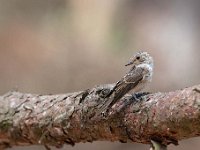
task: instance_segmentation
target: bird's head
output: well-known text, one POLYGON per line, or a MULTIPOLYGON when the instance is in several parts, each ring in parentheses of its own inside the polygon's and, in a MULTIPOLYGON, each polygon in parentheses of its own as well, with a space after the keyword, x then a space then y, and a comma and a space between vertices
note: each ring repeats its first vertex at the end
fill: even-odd
POLYGON ((148 64, 153 66, 153 58, 146 52, 138 52, 131 58, 130 62, 125 65, 126 66, 132 65, 135 66, 142 64, 148 64))

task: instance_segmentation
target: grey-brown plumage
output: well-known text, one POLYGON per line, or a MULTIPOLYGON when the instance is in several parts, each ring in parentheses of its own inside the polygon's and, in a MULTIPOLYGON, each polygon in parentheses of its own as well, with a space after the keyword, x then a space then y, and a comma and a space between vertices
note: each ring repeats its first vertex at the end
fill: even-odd
POLYGON ((119 81, 116 84, 111 91, 107 98, 108 98, 99 110, 98 112, 102 113, 105 112, 115 104, 119 99, 132 90, 134 93, 137 92, 141 91, 146 85, 148 83, 151 81, 153 72, 153 60, 151 56, 146 52, 138 52, 132 57, 130 62, 124 66, 132 66, 129 72, 119 81))

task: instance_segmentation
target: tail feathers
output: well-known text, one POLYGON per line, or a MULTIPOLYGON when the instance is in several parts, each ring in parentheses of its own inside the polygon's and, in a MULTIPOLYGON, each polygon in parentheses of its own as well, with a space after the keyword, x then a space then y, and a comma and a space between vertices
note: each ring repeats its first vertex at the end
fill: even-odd
POLYGON ((95 116, 104 115, 107 113, 108 109, 108 108, 112 102, 112 100, 109 100, 105 102, 99 109, 99 111, 98 109, 96 113, 95 116))

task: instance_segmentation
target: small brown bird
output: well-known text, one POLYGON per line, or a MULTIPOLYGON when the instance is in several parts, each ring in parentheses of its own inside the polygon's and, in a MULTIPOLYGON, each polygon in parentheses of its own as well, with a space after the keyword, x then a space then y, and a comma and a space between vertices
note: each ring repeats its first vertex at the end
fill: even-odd
POLYGON ((105 102, 100 109, 99 112, 104 113, 110 108, 121 98, 127 93, 131 91, 134 93, 141 91, 147 84, 147 83, 151 82, 153 73, 153 58, 146 52, 138 52, 132 57, 130 62, 124 66, 132 66, 129 72, 119 81, 116 84, 113 88, 108 96, 109 99, 106 101, 105 102))

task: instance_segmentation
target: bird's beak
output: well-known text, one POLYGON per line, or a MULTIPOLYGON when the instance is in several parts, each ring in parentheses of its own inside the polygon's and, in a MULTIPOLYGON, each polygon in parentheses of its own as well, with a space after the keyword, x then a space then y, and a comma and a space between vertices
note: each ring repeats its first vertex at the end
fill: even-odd
POLYGON ((133 64, 133 60, 130 61, 130 62, 125 65, 126 66, 132 65, 133 64))

